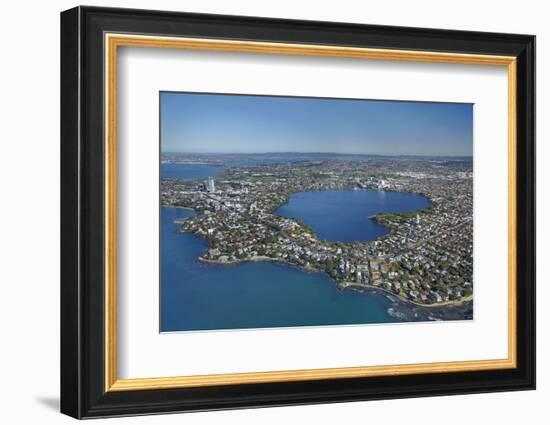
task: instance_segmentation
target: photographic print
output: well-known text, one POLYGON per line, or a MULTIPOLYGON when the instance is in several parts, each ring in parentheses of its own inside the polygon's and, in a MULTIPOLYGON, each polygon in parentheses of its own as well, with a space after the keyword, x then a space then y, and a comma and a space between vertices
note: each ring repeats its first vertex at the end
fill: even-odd
POLYGON ((371 324, 473 319, 473 104, 178 92, 160 92, 160 332, 371 324))

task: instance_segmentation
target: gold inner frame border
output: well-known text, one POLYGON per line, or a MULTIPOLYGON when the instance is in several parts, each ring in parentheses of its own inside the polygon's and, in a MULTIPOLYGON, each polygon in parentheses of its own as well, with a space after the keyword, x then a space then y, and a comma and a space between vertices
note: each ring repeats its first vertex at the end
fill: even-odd
POLYGON ((105 203, 105 236, 104 311, 105 364, 104 375, 105 391, 128 391, 264 383, 404 375, 427 373, 443 373, 507 369, 515 368, 517 364, 516 341, 517 322, 516 317, 517 254, 516 167, 517 140, 516 117, 516 57, 505 56, 385 49, 265 42, 155 36, 106 33, 104 37, 105 57, 104 69, 105 75, 104 95, 105 101, 104 129, 105 167, 104 199, 105 203), (116 267, 117 263, 116 222, 117 203, 116 188, 117 85, 117 52, 119 46, 270 54, 293 55, 400 61, 502 66, 507 67, 508 77, 508 358, 501 359, 351 367, 239 373, 122 379, 117 379, 116 267))

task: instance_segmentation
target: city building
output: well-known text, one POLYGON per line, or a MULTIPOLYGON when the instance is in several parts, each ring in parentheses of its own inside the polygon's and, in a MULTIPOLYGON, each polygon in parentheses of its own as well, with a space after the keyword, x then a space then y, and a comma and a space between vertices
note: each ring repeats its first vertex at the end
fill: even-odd
POLYGON ((215 192, 215 182, 213 177, 209 175, 208 180, 206 185, 208 193, 209 192, 215 192))

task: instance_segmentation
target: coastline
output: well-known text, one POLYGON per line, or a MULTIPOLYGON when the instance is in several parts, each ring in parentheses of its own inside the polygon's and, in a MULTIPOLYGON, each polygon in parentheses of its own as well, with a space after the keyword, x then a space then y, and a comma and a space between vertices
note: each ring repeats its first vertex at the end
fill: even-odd
POLYGON ((216 260, 207 259, 201 256, 196 258, 202 262, 212 264, 229 266, 241 263, 252 262, 269 261, 297 268, 303 271, 308 272, 320 273, 326 276, 336 285, 338 289, 343 290, 347 288, 358 290, 379 290, 397 299, 398 301, 413 305, 417 307, 428 308, 449 307, 462 305, 473 300, 473 295, 468 296, 458 300, 446 301, 438 303, 424 304, 416 302, 386 289, 380 286, 376 286, 367 284, 359 284, 355 282, 344 281, 340 282, 336 281, 333 277, 324 272, 312 267, 307 267, 289 263, 281 259, 264 256, 256 256, 244 259, 230 260, 223 262, 216 260))
POLYGON ((244 259, 231 260, 225 261, 221 261, 204 258, 203 256, 199 256, 197 259, 202 262, 213 264, 222 265, 231 265, 248 262, 270 261, 284 263, 284 261, 266 256, 257 256, 251 257, 244 259))
POLYGON ((244 259, 230 260, 224 262, 216 260, 207 259, 201 256, 197 257, 197 259, 202 262, 219 265, 223 265, 230 266, 242 263, 251 262, 255 262, 268 261, 276 263, 283 264, 287 266, 296 268, 306 272, 323 274, 329 277, 333 282, 334 279, 323 272, 315 268, 298 265, 286 262, 282 259, 278 258, 274 258, 266 256, 257 256, 251 257, 244 259))
POLYGON ((182 209, 186 210, 195 211, 193 208, 189 207, 180 206, 172 205, 162 205, 159 207, 164 208, 169 208, 182 209))
POLYGON ((416 302, 386 289, 380 286, 376 286, 367 284, 360 284, 353 282, 344 281, 338 283, 339 289, 345 289, 347 288, 356 289, 379 290, 398 299, 399 300, 420 307, 433 308, 437 307, 454 306, 458 306, 473 300, 473 295, 468 296, 458 300, 446 301, 438 303, 424 304, 416 302))

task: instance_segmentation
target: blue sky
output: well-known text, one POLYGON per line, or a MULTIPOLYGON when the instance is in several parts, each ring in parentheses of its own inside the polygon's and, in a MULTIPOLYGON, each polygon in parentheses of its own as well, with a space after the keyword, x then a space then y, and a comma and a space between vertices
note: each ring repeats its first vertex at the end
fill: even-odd
POLYGON ((473 120, 473 104, 408 102, 259 96, 161 92, 161 152, 217 153, 306 152, 324 152, 396 155, 431 155, 472 156, 473 120))

